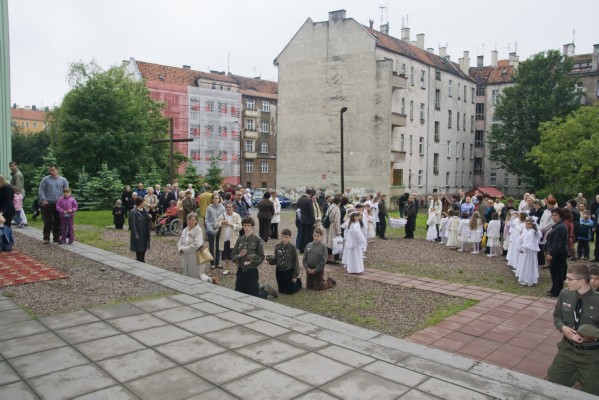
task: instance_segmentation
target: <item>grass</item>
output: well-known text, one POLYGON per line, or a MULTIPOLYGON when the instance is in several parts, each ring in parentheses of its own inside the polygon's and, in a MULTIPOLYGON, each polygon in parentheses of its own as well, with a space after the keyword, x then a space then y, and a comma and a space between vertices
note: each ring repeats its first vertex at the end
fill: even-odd
POLYGON ((471 299, 466 299, 463 303, 457 304, 452 304, 438 310, 433 314, 428 316, 425 321, 426 326, 433 326, 444 320, 449 317, 456 314, 477 304, 479 301, 471 299))

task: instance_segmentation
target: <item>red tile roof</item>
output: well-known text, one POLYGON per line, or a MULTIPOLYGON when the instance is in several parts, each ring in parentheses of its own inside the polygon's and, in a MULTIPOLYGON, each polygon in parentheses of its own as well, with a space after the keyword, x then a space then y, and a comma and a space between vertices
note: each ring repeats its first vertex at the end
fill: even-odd
POLYGON ((465 79, 472 80, 472 78, 461 71, 458 64, 454 63, 447 59, 391 36, 382 33, 366 26, 363 26, 370 34, 374 36, 377 42, 377 46, 388 50, 433 67, 439 70, 459 76, 465 79))
POLYGON ((35 121, 45 121, 46 113, 43 111, 37 110, 33 110, 21 108, 11 108, 11 119, 17 119, 35 121))
POLYGON ((476 190, 477 190, 484 195, 485 195, 492 198, 497 197, 505 197, 505 194, 498 190, 497 188, 493 187, 475 187, 464 195, 469 196, 473 196, 476 190))
POLYGON ((477 84, 482 86, 487 85, 502 84, 513 83, 513 75, 515 71, 515 67, 509 65, 509 60, 499 60, 496 67, 487 66, 481 67, 470 67, 469 72, 470 76, 475 80, 477 84))
POLYGON ((228 76, 219 74, 203 72, 190 69, 169 66, 150 63, 136 60, 136 63, 143 79, 147 81, 158 81, 167 83, 191 86, 197 86, 197 81, 199 78, 232 84, 236 84, 235 80, 228 76))
POLYGON ((252 78, 240 76, 239 75, 229 74, 240 86, 242 95, 257 97, 262 97, 272 99, 277 99, 278 90, 278 86, 277 82, 265 80, 258 78, 252 78))

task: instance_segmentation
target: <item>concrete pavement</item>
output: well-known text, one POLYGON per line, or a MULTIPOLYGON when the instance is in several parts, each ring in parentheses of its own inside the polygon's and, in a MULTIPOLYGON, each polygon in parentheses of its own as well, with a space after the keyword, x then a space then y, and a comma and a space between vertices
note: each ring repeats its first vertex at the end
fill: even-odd
MULTIPOLYGON (((79 243, 64 249, 179 291, 178 295, 158 299, 111 305, 35 319, 7 298, 0 298, 0 399, 251 399, 271 397, 279 399, 538 399, 585 399, 593 397, 579 391, 552 384, 531 376, 372 331, 205 283, 79 243)), ((38 230, 27 229, 18 232, 41 238, 38 230)))

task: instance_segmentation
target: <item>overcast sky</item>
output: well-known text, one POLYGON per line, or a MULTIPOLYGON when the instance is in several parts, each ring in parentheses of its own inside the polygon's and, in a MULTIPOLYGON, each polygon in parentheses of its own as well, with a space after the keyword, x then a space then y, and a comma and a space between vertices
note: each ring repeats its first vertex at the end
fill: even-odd
POLYGON ((345 9, 348 16, 367 26, 371 18, 377 30, 381 23, 381 4, 386 6, 383 17, 390 25, 390 34, 399 38, 402 21, 410 27, 412 39, 419 33, 425 33, 425 47, 433 47, 437 53, 439 44, 448 46, 448 53, 455 62, 466 50, 470 50, 471 66, 475 65, 477 55, 485 55, 485 65, 490 63, 490 51, 497 48, 500 59, 507 58, 509 50, 514 51, 517 41, 517 52, 522 60, 534 53, 549 49, 561 49, 562 45, 575 40, 576 54, 591 53, 593 43, 599 43, 599 1, 595 0, 514 0, 492 1, 470 0, 373 1, 369 0, 305 0, 299 1, 273 0, 9 0, 10 49, 11 53, 11 101, 20 105, 54 106, 59 104, 69 89, 65 79, 68 63, 95 58, 105 69, 133 56, 137 60, 175 66, 190 65, 194 70, 220 70, 246 76, 260 76, 264 79, 277 80, 277 70, 273 65, 274 59, 309 17, 315 22, 328 20, 328 11, 345 9))

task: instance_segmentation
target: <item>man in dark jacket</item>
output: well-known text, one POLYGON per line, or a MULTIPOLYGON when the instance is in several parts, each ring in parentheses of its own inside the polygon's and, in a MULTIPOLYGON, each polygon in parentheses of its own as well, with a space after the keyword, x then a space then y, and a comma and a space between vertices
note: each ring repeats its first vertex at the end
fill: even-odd
POLYGON ((385 201, 386 197, 386 194, 381 194, 380 201, 379 199, 378 206, 379 228, 378 234, 381 239, 386 240, 388 239, 385 237, 386 227, 386 218, 388 218, 388 213, 385 201))
POLYGON ((301 239, 299 242, 298 250, 302 254, 307 244, 312 241, 314 225, 316 221, 315 220, 314 209, 311 197, 312 197, 313 193, 311 189, 307 189, 297 202, 297 206, 301 214, 300 220, 301 228, 301 239))
POLYGON ((408 200, 404 206, 404 216, 407 220, 406 224, 405 229, 406 234, 405 234, 404 238, 409 239, 414 239, 414 234, 416 222, 417 212, 414 196, 412 194, 408 199, 408 200))
POLYGON ((547 253, 546 259, 550 264, 550 270, 552 281, 552 288, 546 293, 551 297, 557 297, 563 289, 564 281, 566 277, 568 248, 567 249, 568 231, 566 226, 563 220, 564 216, 564 212, 560 207, 552 209, 551 217, 554 223, 547 235, 546 251, 547 253))

